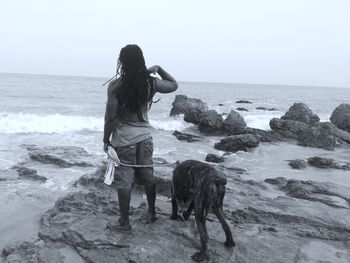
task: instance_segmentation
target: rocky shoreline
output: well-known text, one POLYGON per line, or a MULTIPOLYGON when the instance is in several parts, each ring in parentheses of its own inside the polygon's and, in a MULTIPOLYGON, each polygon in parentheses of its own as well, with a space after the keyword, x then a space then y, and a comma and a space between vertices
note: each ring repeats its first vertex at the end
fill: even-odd
MULTIPOLYGON (((238 151, 252 151, 263 143, 288 142, 305 146, 333 150, 339 147, 349 147, 350 134, 344 122, 348 120, 348 106, 340 106, 333 112, 331 122, 319 122, 319 118, 305 104, 299 103, 294 104, 285 115, 270 122, 271 132, 247 127, 242 117, 236 111, 231 111, 225 119, 199 100, 181 95, 174 100, 171 115, 184 114, 186 120, 198 125, 201 136, 187 133, 175 133, 174 136, 193 145, 207 136, 215 135, 223 137, 214 147, 225 152, 222 156, 208 154, 205 160, 212 163, 228 181, 224 206, 225 216, 231 227, 237 246, 233 249, 226 249, 223 244, 225 237, 220 225, 213 215, 209 214, 207 225, 209 236, 208 253, 212 262, 350 262, 350 188, 338 184, 305 180, 288 179, 283 177, 269 178, 262 181, 245 179, 246 171, 239 167, 229 167, 225 165, 225 156, 238 151)), ((198 233, 192 216, 188 222, 170 221, 171 205, 169 201, 172 170, 175 164, 156 169, 157 183, 157 207, 158 219, 155 224, 146 224, 145 214, 146 204, 141 187, 136 187, 133 192, 131 214, 132 234, 118 233, 105 228, 108 223, 117 220, 119 214, 116 193, 112 188, 102 184, 106 164, 86 163, 86 158, 89 154, 81 148, 73 147, 59 147, 48 149, 35 146, 27 146, 31 160, 64 168, 73 166, 80 167, 96 167, 96 172, 84 175, 75 182, 73 191, 68 195, 57 200, 53 208, 42 215, 40 222, 40 231, 35 239, 6 246, 2 251, 2 261, 8 262, 191 262, 190 256, 199 248, 198 233)), ((305 169, 308 165, 320 169, 339 169, 350 175, 350 164, 327 158, 311 156, 306 159, 290 160, 285 164, 297 169, 305 169)), ((34 180, 37 184, 46 180, 23 164, 13 167, 21 179, 34 180)), ((167 161, 157 158, 155 163, 167 163, 167 161)), ((251 103, 245 99, 236 103, 251 103)))

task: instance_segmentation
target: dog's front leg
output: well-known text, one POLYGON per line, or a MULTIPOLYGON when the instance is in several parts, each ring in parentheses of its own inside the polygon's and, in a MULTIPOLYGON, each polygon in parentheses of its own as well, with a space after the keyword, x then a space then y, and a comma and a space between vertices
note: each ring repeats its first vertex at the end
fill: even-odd
POLYGON ((227 247, 234 247, 235 245, 235 243, 233 239, 231 230, 224 217, 223 211, 221 207, 219 208, 215 208, 213 207, 212 209, 215 215, 216 215, 220 222, 224 231, 226 236, 226 240, 225 245, 227 247))
POLYGON ((193 255, 192 254, 192 259, 197 262, 200 262, 209 258, 207 254, 206 255, 208 236, 206 226, 206 221, 204 213, 204 208, 197 209, 197 205, 195 211, 195 218, 197 226, 200 236, 201 245, 200 252, 198 252, 193 255))
POLYGON ((188 219, 190 216, 194 208, 194 203, 192 200, 188 207, 186 211, 183 212, 183 217, 185 221, 188 220, 188 219))

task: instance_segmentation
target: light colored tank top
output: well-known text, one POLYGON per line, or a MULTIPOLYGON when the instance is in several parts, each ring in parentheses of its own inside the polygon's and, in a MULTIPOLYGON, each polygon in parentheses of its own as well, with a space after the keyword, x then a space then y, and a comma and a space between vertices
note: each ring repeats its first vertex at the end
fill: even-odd
POLYGON ((130 111, 125 110, 117 114, 118 123, 116 128, 112 135, 111 144, 115 147, 120 147, 132 145, 147 139, 151 137, 152 128, 149 122, 148 117, 148 105, 145 105, 145 108, 142 110, 143 114, 143 119, 146 121, 139 121, 137 114, 128 112, 130 111))

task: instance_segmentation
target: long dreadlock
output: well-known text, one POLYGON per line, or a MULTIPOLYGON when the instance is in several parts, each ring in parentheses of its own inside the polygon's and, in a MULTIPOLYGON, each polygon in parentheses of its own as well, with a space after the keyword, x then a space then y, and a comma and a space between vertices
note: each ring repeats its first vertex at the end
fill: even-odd
POLYGON ((140 47, 136 45, 128 45, 121 49, 118 61, 117 70, 117 75, 119 74, 121 78, 121 86, 116 90, 116 95, 118 102, 118 111, 123 111, 127 110, 132 113, 136 113, 139 120, 141 121, 145 121, 143 117, 142 110, 150 104, 152 103, 152 88, 150 75, 146 67, 143 53, 140 47))

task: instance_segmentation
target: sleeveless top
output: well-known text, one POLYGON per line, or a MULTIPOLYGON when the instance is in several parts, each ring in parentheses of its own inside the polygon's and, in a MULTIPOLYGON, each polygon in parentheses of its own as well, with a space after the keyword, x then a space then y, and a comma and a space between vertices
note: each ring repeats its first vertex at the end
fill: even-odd
MULTIPOLYGON (((151 137, 151 132, 152 128, 149 122, 148 115, 148 102, 143 108, 141 112, 143 117, 144 121, 139 120, 136 113, 132 113, 126 109, 117 111, 117 124, 116 128, 113 132, 111 142, 112 146, 116 147, 120 147, 129 146, 135 144, 139 142, 147 139, 151 137)), ((153 94, 151 94, 151 98, 153 98, 155 91, 155 81, 153 78, 148 89, 150 93, 153 89, 153 94)))

